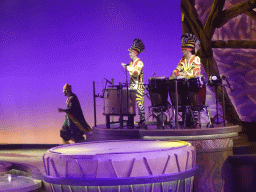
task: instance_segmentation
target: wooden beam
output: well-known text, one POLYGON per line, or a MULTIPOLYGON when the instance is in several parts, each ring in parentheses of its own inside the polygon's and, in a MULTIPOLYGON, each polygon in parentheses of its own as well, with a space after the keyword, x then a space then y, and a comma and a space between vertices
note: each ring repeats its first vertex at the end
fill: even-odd
POLYGON ((256 12, 254 11, 253 10, 253 9, 249 10, 244 13, 251 18, 255 21, 256 21, 256 12))
MULTIPOLYGON (((190 0, 181 0, 181 8, 182 12, 185 16, 185 18, 187 22, 192 30, 191 33, 192 33, 198 37, 201 43, 200 44, 200 45, 202 49, 202 53, 208 56, 210 56, 212 55, 212 51, 210 45, 211 38, 208 38, 205 33, 203 29, 203 25, 200 20, 196 11, 195 7, 193 7, 189 1, 190 0)), ((187 26, 186 28, 188 28, 187 26)))
POLYGON ((212 48, 229 48, 246 49, 256 49, 256 41, 237 40, 230 40, 228 41, 212 41, 211 44, 212 48))
POLYGON ((181 10, 184 15, 185 18, 189 24, 191 29, 192 29, 191 33, 192 33, 198 37, 199 38, 201 33, 203 33, 202 28, 203 30, 203 26, 197 15, 197 13, 195 9, 188 0, 182 0, 181 3, 181 10))
POLYGON ((213 34, 214 34, 215 29, 217 28, 219 16, 222 12, 223 6, 224 8, 225 0, 214 0, 212 4, 211 10, 208 16, 205 24, 203 29, 209 39, 211 39, 213 34))
POLYGON ((220 16, 219 20, 219 24, 218 24, 217 28, 219 28, 226 24, 229 20, 237 16, 250 10, 254 8, 256 8, 256 4, 255 0, 247 0, 247 1, 237 4, 230 8, 223 11, 220 16))

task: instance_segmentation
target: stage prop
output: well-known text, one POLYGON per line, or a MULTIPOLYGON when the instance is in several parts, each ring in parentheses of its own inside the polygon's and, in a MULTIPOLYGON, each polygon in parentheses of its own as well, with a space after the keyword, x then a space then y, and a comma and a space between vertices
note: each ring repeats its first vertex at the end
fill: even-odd
POLYGON ((0 192, 43 192, 42 183, 42 178, 43 180, 42 174, 39 169, 31 165, 25 164, 24 163, 10 162, 0 161, 0 192))
POLYGON ((183 77, 179 76, 175 78, 174 77, 170 77, 168 82, 169 94, 172 105, 172 109, 175 117, 174 123, 175 122, 174 128, 179 130, 180 126, 178 123, 178 113, 180 112, 182 113, 183 123, 182 128, 191 127, 195 127, 198 125, 200 129, 202 127, 201 118, 201 112, 205 111, 208 119, 207 127, 213 127, 211 120, 211 116, 208 107, 205 102, 206 100, 206 86, 209 81, 202 76, 187 78, 183 77))
POLYGON ((119 124, 122 129, 124 126, 124 122, 127 122, 127 127, 134 128, 134 117, 136 114, 136 90, 128 89, 128 84, 126 83, 121 83, 120 81, 119 85, 114 85, 114 79, 112 79, 112 82, 106 79, 106 82, 105 87, 103 91, 103 95, 101 97, 98 93, 98 95, 96 95, 95 86, 95 82, 93 82, 93 86, 94 108, 94 117, 95 127, 96 125, 96 98, 99 97, 104 99, 104 102, 103 115, 105 115, 106 121, 106 128, 110 128, 111 123, 112 124, 120 123, 119 124), (119 120, 115 122, 110 120, 111 115, 112 116, 118 116, 119 120), (127 116, 128 120, 124 120, 122 117, 127 116), (111 84, 107 89, 107 83, 112 83, 111 84))
MULTIPOLYGON (((188 33, 193 34, 199 38, 200 42, 200 47, 196 54, 199 55, 208 77, 212 75, 220 76, 220 72, 214 57, 212 48, 215 42, 212 41, 215 31, 220 28, 233 18, 255 7, 255 2, 250 3, 250 1, 246 2, 242 2, 235 6, 224 9, 225 2, 229 2, 228 0, 215 2, 208 2, 207 6, 200 6, 206 0, 196 2, 196 1, 181 0, 182 24, 183 34, 188 33), (208 7, 207 11, 201 10, 202 8, 208 7), (200 13, 206 13, 204 14, 198 14, 200 13)), ((222 93, 224 96, 225 103, 221 103, 225 113, 230 115, 226 115, 227 121, 234 124, 241 124, 238 114, 229 97, 227 93, 225 88, 221 87, 224 89, 219 88, 216 93, 220 101, 222 100, 222 93)), ((229 26, 227 34, 222 36, 228 37, 232 32, 229 26)), ((224 46, 220 48, 225 48, 224 46)))
POLYGON ((165 191, 180 192, 192 192, 193 175, 195 174, 197 168, 196 163, 196 152, 194 147, 189 143, 182 141, 146 141, 138 140, 136 141, 110 141, 72 144, 53 148, 47 151, 43 158, 45 169, 44 181, 46 185, 49 185, 52 190, 56 192, 63 191, 70 191, 74 192, 79 191, 101 192, 118 191, 126 192, 130 191, 147 192, 165 191))
MULTIPOLYGON (((118 88, 109 88, 105 89, 104 94, 104 111, 103 115, 107 116, 106 117, 106 124, 107 128, 111 128, 110 127, 111 122, 110 121, 110 116, 119 116, 119 119, 120 127, 123 127, 123 116, 128 116, 128 121, 129 121, 131 125, 129 126, 133 127, 134 125, 134 117, 136 114, 136 90, 129 90, 121 88, 123 87, 118 88)), ((113 122, 113 123, 117 123, 115 122, 113 122)))
MULTIPOLYGON (((206 87, 210 81, 203 76, 191 77, 185 77, 181 76, 168 78, 164 76, 150 77, 148 84, 144 84, 148 93, 144 94, 149 98, 152 106, 148 106, 149 112, 146 123, 147 125, 151 123, 159 129, 169 129, 167 128, 175 129, 202 128, 201 113, 205 111, 208 121, 205 127, 213 128, 212 118, 207 104, 206 103, 206 87), (152 117, 152 122, 149 122, 150 117, 152 117), (170 97, 170 103, 168 100, 170 97)), ((113 128, 130 129, 134 128, 134 117, 136 114, 136 90, 129 89, 127 83, 119 83, 118 85, 114 85, 114 78, 112 81, 106 80, 105 88, 102 90, 103 94, 102 95, 96 94, 95 86, 95 82, 93 82, 94 112, 94 117, 95 127, 97 127, 96 118, 96 98, 98 97, 104 99, 103 115, 105 116, 106 122, 106 126, 108 129, 113 128), (119 117, 118 121, 114 121, 114 118, 109 118, 117 115, 119 117), (122 119, 127 116, 127 120, 122 119), (119 123, 119 127, 115 125, 119 123), (125 121, 128 124, 124 125, 125 121), (106 86, 111 83, 112 85, 106 86)), ((224 120, 224 127, 226 122, 224 120)))
POLYGON ((147 132, 143 130, 140 130, 140 134, 143 139, 168 140, 183 140, 191 143, 196 149, 197 154, 196 157, 196 162, 198 166, 198 170, 195 176, 194 181, 194 191, 207 192, 211 191, 215 192, 223 190, 225 185, 225 177, 221 174, 223 166, 227 160, 228 157, 233 155, 233 138, 238 136, 238 133, 242 131, 242 126, 227 126, 225 127, 209 129, 199 129, 195 130, 191 129, 171 131, 167 131, 147 132))
POLYGON ((157 127, 164 129, 169 125, 172 129, 176 129, 193 127, 193 128, 197 126, 201 128, 202 125, 201 120, 201 112, 205 111, 208 118, 208 122, 207 127, 213 127, 211 120, 211 116, 208 107, 205 103, 206 99, 206 87, 208 80, 201 76, 189 78, 181 76, 167 78, 163 76, 157 77, 151 77, 148 84, 147 89, 149 93, 149 98, 152 104, 149 108, 150 113, 149 117, 154 116, 157 120, 157 127), (172 115, 168 123, 167 117, 163 112, 169 112, 171 109, 172 115), (178 121, 178 115, 182 116, 182 124, 178 121), (168 93, 170 98, 170 104, 168 101, 168 93))
POLYGON ((194 183, 194 188, 198 191, 220 191, 223 189, 225 182, 223 177, 222 179, 221 171, 224 163, 229 156, 233 155, 233 139, 238 136, 238 133, 242 131, 242 127, 237 125, 233 126, 228 125, 224 127, 220 127, 195 129, 156 129, 156 127, 149 125, 147 130, 143 130, 115 129, 106 129, 106 127, 100 125, 93 128, 94 139, 108 140, 123 139, 132 139, 157 140, 166 140, 170 141, 181 140, 191 143, 196 149, 197 156, 196 159, 199 168, 195 176, 194 183))

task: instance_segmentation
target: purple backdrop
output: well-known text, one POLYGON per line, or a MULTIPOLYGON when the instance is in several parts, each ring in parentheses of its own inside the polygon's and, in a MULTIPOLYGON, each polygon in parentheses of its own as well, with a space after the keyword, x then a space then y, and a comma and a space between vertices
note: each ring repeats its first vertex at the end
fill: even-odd
MULTIPOLYGON (((63 84, 70 83, 73 87, 73 91, 79 98, 85 117, 89 124, 93 126, 93 103, 92 82, 96 80, 96 91, 100 93, 104 85, 104 78, 108 79, 115 78, 115 82, 125 82, 125 74, 121 66, 121 62, 129 63, 128 49, 131 45, 134 38, 140 38, 145 43, 146 51, 139 56, 144 63, 145 83, 154 73, 158 76, 169 76, 182 56, 180 49, 180 38, 182 33, 181 20, 180 1, 149 1, 143 0, 139 1, 131 0, 122 2, 117 0, 107 1, 100 0, 86 1, 78 0, 74 1, 48 0, 43 1, 35 0, 4 0, 0 1, 1 25, 0 77, 1 81, 0 88, 0 143, 60 143, 59 130, 64 119, 64 113, 57 113, 57 107, 65 108, 66 97, 62 93, 63 84)), ((104 123, 103 110, 99 100, 97 108, 99 125, 104 123)))

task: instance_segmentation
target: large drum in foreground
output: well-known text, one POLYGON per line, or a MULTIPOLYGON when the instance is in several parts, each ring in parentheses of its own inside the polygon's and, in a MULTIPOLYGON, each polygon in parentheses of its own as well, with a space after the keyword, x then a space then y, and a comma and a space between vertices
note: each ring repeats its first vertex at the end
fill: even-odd
POLYGON ((128 90, 128 105, 127 102, 127 89, 122 89, 110 88, 106 88, 104 92, 104 115, 120 115, 121 113, 124 115, 136 115, 136 90, 128 90))
POLYGON ((143 192, 158 192, 162 191, 171 192, 192 192, 193 176, 196 170, 196 163, 195 165, 196 153, 195 148, 187 142, 179 141, 106 141, 102 142, 81 143, 61 146, 53 148, 47 151, 43 158, 45 169, 45 173, 44 180, 46 185, 50 185, 54 192, 69 191, 75 192, 79 191, 102 192, 128 192, 132 191, 143 192))

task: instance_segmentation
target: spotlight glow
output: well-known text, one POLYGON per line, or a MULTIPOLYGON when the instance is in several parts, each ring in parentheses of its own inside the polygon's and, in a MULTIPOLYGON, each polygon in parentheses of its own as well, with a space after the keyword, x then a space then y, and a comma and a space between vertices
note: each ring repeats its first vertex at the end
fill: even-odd
POLYGON ((8 174, 7 178, 8 176, 8 182, 11 182, 12 178, 11 179, 11 174, 8 174))

